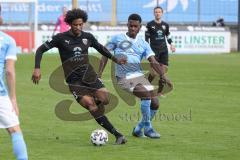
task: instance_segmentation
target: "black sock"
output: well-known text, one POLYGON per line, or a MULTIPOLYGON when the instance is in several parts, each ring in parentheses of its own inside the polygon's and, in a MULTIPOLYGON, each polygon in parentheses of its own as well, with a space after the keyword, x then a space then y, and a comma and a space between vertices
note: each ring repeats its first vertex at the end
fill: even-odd
POLYGON ((99 125, 100 125, 104 128, 109 132, 115 136, 117 138, 123 135, 117 131, 113 126, 105 115, 102 116, 95 119, 99 125))

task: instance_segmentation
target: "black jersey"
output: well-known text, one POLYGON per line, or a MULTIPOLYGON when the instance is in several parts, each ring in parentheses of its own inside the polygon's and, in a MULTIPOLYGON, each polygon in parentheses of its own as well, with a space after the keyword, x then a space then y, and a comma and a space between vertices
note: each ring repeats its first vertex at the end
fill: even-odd
MULTIPOLYGON (((89 63, 88 54, 88 48, 91 47, 95 48, 96 50, 105 56, 109 58, 111 58, 111 54, 104 46, 99 43, 91 33, 84 32, 82 31, 80 36, 76 36, 72 35, 69 31, 61 33, 60 33, 55 36, 50 40, 44 43, 41 47, 40 51, 37 51, 37 54, 44 52, 54 47, 58 48, 65 76, 66 82, 68 83, 72 83, 80 80, 81 81, 88 81, 90 82, 95 80, 96 78, 96 73, 93 68, 89 63)), ((38 66, 35 66, 35 68, 38 68, 38 66)), ((39 68, 40 68, 40 64, 39 63, 39 68)))
POLYGON ((166 22, 162 21, 160 22, 162 23, 158 23, 153 20, 148 23, 147 24, 146 29, 147 27, 147 31, 145 33, 145 40, 150 43, 150 45, 153 50, 157 50, 159 52, 164 52, 168 50, 166 42, 166 37, 168 42, 170 45, 172 42, 171 38, 169 38, 170 33, 169 30, 169 26, 166 22))

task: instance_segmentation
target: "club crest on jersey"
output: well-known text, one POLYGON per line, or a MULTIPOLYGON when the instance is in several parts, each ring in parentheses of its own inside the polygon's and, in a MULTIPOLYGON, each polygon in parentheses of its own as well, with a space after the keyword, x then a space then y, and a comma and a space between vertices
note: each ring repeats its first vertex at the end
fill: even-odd
POLYGON ((125 50, 129 49, 132 45, 133 44, 129 41, 127 40, 123 40, 125 41, 120 42, 119 47, 120 48, 123 50, 125 50))
POLYGON ((166 28, 166 26, 164 25, 162 25, 163 30, 167 29, 166 28))
POLYGON ((47 42, 51 42, 52 40, 52 38, 50 36, 47 40, 47 42))
POLYGON ((88 39, 84 39, 86 38, 82 39, 83 44, 86 45, 87 45, 88 41, 88 39))

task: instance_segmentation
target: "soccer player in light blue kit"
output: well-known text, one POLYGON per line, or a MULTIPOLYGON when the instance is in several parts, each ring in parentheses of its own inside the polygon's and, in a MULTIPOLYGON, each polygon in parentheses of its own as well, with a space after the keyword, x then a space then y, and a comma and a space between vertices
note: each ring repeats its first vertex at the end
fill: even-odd
MULTIPOLYGON (((107 44, 107 48, 114 51, 115 56, 123 57, 127 57, 127 64, 121 66, 116 64, 115 69, 116 77, 118 85, 123 89, 133 94, 137 97, 141 99, 141 108, 142 118, 141 120, 134 129, 132 135, 138 137, 142 137, 143 135, 142 129, 144 129, 144 135, 151 138, 160 138, 160 134, 156 132, 153 128, 151 124, 151 120, 154 116, 158 108, 158 99, 154 96, 153 92, 154 88, 146 78, 142 72, 141 66, 141 62, 144 57, 149 61, 151 65, 162 78, 165 79, 163 67, 161 67, 154 57, 154 54, 149 45, 143 38, 137 36, 138 33, 141 27, 141 17, 137 14, 131 14, 128 19, 128 32, 125 34, 120 34, 112 37, 111 41, 107 44), (157 102, 157 104, 152 103, 151 107, 151 101, 157 102)), ((102 57, 99 68, 99 74, 100 78, 107 62, 107 57, 102 57)))
MULTIPOLYGON (((28 158, 26 145, 19 124, 19 117, 18 119, 19 112, 16 98, 15 79, 15 62, 17 58, 16 55, 16 44, 14 39, 8 35, 0 31, 0 128, 6 128, 12 139, 13 149, 13 150, 17 160, 27 160, 28 158), (4 75, 5 73, 6 77, 7 86, 5 86, 4 81, 4 75), (7 90, 8 87, 8 92, 7 90)), ((2 24, 2 19, 0 14, 0 24, 2 24)), ((1 13, 1 5, 0 7, 0 11, 1 13)))

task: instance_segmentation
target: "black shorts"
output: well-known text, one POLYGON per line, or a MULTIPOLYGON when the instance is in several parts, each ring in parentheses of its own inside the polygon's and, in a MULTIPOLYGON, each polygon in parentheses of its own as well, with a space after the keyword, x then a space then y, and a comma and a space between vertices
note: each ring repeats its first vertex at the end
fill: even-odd
POLYGON ((156 50, 153 50, 155 54, 155 57, 158 62, 167 66, 170 64, 168 64, 169 60, 168 51, 161 52, 163 51, 160 52, 156 50))
POLYGON ((101 80, 98 78, 93 82, 89 83, 81 81, 78 81, 74 83, 68 84, 70 90, 77 102, 79 102, 82 97, 86 95, 93 96, 94 98, 95 93, 98 89, 103 88, 105 87, 101 80))

